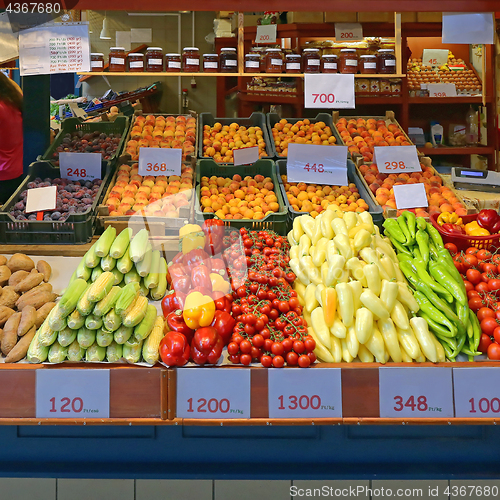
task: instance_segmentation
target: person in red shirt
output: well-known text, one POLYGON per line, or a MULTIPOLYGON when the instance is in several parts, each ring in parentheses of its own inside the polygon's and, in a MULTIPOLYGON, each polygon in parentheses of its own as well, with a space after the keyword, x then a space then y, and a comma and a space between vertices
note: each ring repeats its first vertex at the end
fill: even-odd
POLYGON ((22 181, 23 177, 23 134, 22 115, 23 97, 19 87, 0 71, 0 205, 3 205, 9 198, 22 181))

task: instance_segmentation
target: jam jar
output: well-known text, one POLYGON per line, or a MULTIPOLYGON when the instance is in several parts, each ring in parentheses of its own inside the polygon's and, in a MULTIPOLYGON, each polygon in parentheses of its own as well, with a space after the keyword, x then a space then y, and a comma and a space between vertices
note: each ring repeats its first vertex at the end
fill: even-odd
POLYGON ((340 63, 340 73, 349 74, 356 74, 358 70, 358 58, 357 54, 356 49, 352 48, 341 48, 340 63))
POLYGON ((104 68, 104 54, 102 53, 91 53, 91 71, 94 72, 102 72, 104 68))
POLYGON ((146 71, 151 72, 163 72, 163 49, 160 47, 148 47, 146 54, 146 71))
POLYGON ((293 73, 297 74, 301 73, 302 69, 301 70, 302 62, 302 56, 299 54, 286 54, 285 61, 285 72, 288 73, 293 74, 293 73))
POLYGON ((266 73, 280 73, 284 70, 282 69, 283 63, 283 59, 281 49, 277 48, 267 48, 266 51, 266 70, 265 68, 266 73))
POLYGON ((221 48, 220 57, 220 68, 221 72, 226 72, 233 73, 238 71, 238 64, 236 48, 221 48))
POLYGON ((185 72, 200 72, 200 58, 199 49, 195 47, 186 47, 183 49, 182 60, 182 70, 185 72))
POLYGON ((180 72, 181 70, 181 55, 177 53, 169 53, 165 54, 165 71, 168 72, 180 72))
POLYGON ((320 58, 319 49, 315 48, 309 48, 303 50, 303 73, 320 73, 320 58))
POLYGON ((109 72, 125 72, 125 60, 126 56, 124 47, 111 47, 109 54, 109 72))
POLYGON ((378 72, 381 74, 396 74, 396 60, 393 49, 378 49, 378 72))
POLYGON ((257 53, 248 53, 246 54, 245 55, 245 72, 253 73, 257 73, 260 72, 260 62, 261 56, 257 53))
POLYGON ((321 72, 324 73, 338 73, 338 58, 336 54, 323 54, 321 58, 321 72))
POLYGON ((359 64, 360 74, 377 74, 377 57, 374 55, 361 55, 359 59, 360 59, 359 64))
POLYGON ((211 73, 215 73, 219 71, 219 58, 218 54, 204 54, 203 57, 203 71, 206 72, 211 73))
POLYGON ((144 55, 141 53, 130 53, 127 58, 128 64, 128 71, 131 72, 143 72, 144 70, 144 55))

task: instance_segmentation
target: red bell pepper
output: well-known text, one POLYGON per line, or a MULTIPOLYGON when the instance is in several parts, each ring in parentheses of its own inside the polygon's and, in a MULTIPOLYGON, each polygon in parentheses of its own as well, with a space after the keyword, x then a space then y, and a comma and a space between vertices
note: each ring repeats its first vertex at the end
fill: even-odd
POLYGON ((191 345, 191 351, 192 359, 197 365, 214 364, 220 359, 224 345, 224 342, 214 327, 209 326, 207 327, 199 328, 195 333, 191 345))
POLYGON ((216 310, 213 321, 211 326, 215 328, 217 332, 222 339, 226 346, 230 341, 236 322, 229 312, 218 310, 216 310))
POLYGON ((221 274, 221 276, 226 276, 226 267, 224 262, 223 259, 219 258, 213 258, 213 256, 210 260, 211 272, 214 273, 221 274))
POLYGON ((195 249, 184 255, 184 263, 191 273, 192 269, 201 263, 203 263, 210 269, 210 264, 209 262, 210 258, 208 254, 202 249, 195 249))
POLYGON ((444 223, 441 227, 444 232, 451 234, 465 234, 465 232, 462 226, 457 226, 459 225, 448 223, 444 223))
POLYGON ((202 229, 205 234, 205 251, 208 253, 206 254, 214 256, 222 252, 223 246, 223 240, 225 233, 225 229, 224 222, 219 219, 206 219, 203 224, 202 229))
POLYGON ((231 302, 227 297, 226 295, 223 296, 214 300, 215 302, 216 309, 220 311, 224 311, 230 313, 231 311, 231 302))
POLYGON ((167 315, 166 320, 168 326, 170 330, 175 332, 182 333, 186 338, 189 343, 190 343, 192 339, 195 331, 187 326, 184 319, 182 310, 177 310, 172 312, 167 315))
POLYGON ((188 269, 185 265, 178 263, 176 264, 172 264, 168 267, 168 271, 173 282, 175 278, 182 277, 189 275, 188 269))
POLYGON ((183 366, 189 361, 190 355, 190 345, 186 338, 182 333, 172 331, 167 333, 161 341, 159 349, 161 358, 164 363, 169 366, 183 366))
POLYGON ((493 209, 482 209, 477 216, 477 222, 480 227, 487 229, 490 233, 494 233, 494 226, 500 221, 500 217, 497 211, 493 209))
POLYGON ((183 309, 183 304, 179 295, 173 290, 171 290, 166 294, 162 300, 161 304, 163 315, 165 318, 172 312, 178 309, 183 309))
POLYGON ((181 252, 179 252, 173 257, 172 262, 174 264, 185 264, 184 259, 184 254, 181 252))
POLYGON ((175 291, 177 293, 186 295, 187 294, 191 291, 192 285, 190 277, 186 274, 185 276, 173 278, 172 281, 172 287, 175 291))
POLYGON ((205 288, 211 291, 212 289, 212 284, 210 275, 210 271, 208 267, 202 263, 197 263, 199 264, 191 269, 191 281, 194 287, 198 287, 205 288))

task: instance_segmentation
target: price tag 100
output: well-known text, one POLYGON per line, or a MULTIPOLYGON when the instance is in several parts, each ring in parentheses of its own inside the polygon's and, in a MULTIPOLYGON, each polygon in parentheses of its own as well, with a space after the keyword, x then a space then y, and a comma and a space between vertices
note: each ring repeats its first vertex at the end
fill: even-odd
POLYGON ((177 417, 182 418, 207 419, 218 418, 230 419, 239 418, 250 418, 250 369, 190 368, 177 369, 177 417))
POLYGON ((387 174, 406 172, 404 173, 418 172, 422 171, 417 151, 416 146, 405 146, 391 147, 385 146, 383 147, 374 147, 374 159, 380 173, 389 173, 387 174))
POLYGON ((449 52, 448 49, 423 49, 423 57, 422 61, 424 66, 442 66, 448 62, 448 56, 449 52))
POLYGON ((110 400, 110 370, 99 370, 67 369, 62 375, 59 370, 36 370, 36 418, 109 418, 110 400))
POLYGON ((335 23, 335 38, 337 42, 342 41, 356 41, 363 40, 363 31, 361 23, 335 23))
POLYGON ((305 108, 350 109, 355 108, 355 95, 354 74, 305 74, 304 81, 305 108))
POLYGON ((285 369, 268 369, 268 376, 269 418, 342 418, 342 402, 341 369, 337 368, 317 368, 307 370, 285 369))
POLYGON ((380 418, 450 418, 454 416, 453 399, 452 368, 401 368, 385 367, 379 369, 379 394, 380 418))
POLYGON ((61 177, 71 180, 88 180, 101 179, 101 175, 102 155, 99 153, 71 153, 63 152, 59 154, 61 177))
POLYGON ((460 368, 454 368, 453 373, 455 412, 456 418, 475 418, 500 417, 500 368, 493 367, 475 368, 474 369, 460 368))
POLYGON ((445 83, 443 84, 427 84, 427 88, 430 97, 449 97, 457 95, 456 88, 455 84, 451 83, 445 83))
POLYGON ((289 182, 300 182, 344 186, 348 186, 347 165, 347 146, 341 146, 306 145, 290 143, 288 148, 287 171, 287 178, 289 182))
POLYGON ((257 26, 257 30, 256 34, 255 43, 262 44, 272 43, 276 43, 277 29, 277 25, 272 24, 270 25, 261 25, 257 26))
POLYGON ((175 148, 170 149, 166 148, 139 148, 139 169, 138 174, 142 176, 158 176, 162 175, 167 176, 176 175, 181 176, 182 150, 175 148))

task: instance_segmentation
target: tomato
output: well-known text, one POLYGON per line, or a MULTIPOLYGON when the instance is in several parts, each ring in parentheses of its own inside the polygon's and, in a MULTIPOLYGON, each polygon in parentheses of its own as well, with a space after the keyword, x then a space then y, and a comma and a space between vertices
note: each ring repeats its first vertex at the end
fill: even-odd
POLYGON ((293 349, 296 353, 301 354, 305 351, 305 346, 303 342, 299 340, 298 340, 293 343, 293 349))
POLYGON ((482 282, 488 283, 489 279, 490 281, 490 275, 489 277, 488 273, 484 272, 481 274, 481 278, 482 282))
POLYGON ((486 353, 487 350, 489 346, 492 342, 490 337, 487 335, 483 333, 481 336, 480 341, 478 348, 478 352, 486 353))
POLYGON ((499 326, 494 330, 493 334, 494 338, 497 343, 500 343, 500 326, 499 326))
POLYGON ((245 334, 252 336, 255 332, 255 327, 249 324, 245 324, 244 329, 245 334))
POLYGON ((468 305, 471 310, 476 313, 482 306, 483 308, 483 302, 481 298, 479 297, 474 297, 468 301, 468 305))
POLYGON ((500 360, 500 345, 496 343, 492 343, 488 346, 487 351, 487 355, 489 359, 494 360, 500 360))
POLYGON ((469 254, 467 254, 464 256, 464 260, 467 261, 471 268, 472 267, 476 267, 478 264, 478 260, 476 256, 469 254))
POLYGON ((450 253, 453 257, 458 251, 457 246, 453 243, 446 243, 444 246, 450 253))
POLYGON ((240 343, 239 347, 242 353, 247 354, 251 352, 252 345, 250 341, 246 339, 240 343))
POLYGON ((291 309, 295 309, 296 308, 300 305, 297 297, 291 297, 288 302, 291 309))
POLYGON ((496 291, 500 290, 500 279, 496 278, 492 279, 490 279, 488 283, 489 290, 493 292, 498 292, 496 291))
POLYGON ((246 366, 250 365, 252 360, 252 356, 249 354, 242 354, 240 357, 240 363, 246 366))
POLYGON ((286 301, 280 301, 279 306, 279 311, 283 313, 287 313, 290 309, 290 306, 288 302, 286 301))
POLYGON ((479 260, 486 260, 491 258, 492 254, 488 250, 482 249, 477 252, 476 256, 478 259, 479 260))
POLYGON ((297 366, 299 357, 295 352, 291 351, 286 354, 286 361, 288 365, 293 366, 297 366))
POLYGON ((457 254, 454 258, 455 265, 457 266, 457 263, 461 265, 461 269, 457 267, 461 273, 465 273, 471 266, 467 259, 466 258, 467 256, 463 254, 457 254))
POLYGON ((475 255, 477 254, 479 250, 475 247, 469 247, 465 252, 466 254, 471 255, 475 255))
POLYGON ((315 340, 311 337, 308 336, 303 340, 305 348, 308 352, 311 352, 315 350, 316 344, 315 340))
POLYGON ((491 259, 491 261, 497 265, 497 266, 500 265, 500 254, 494 254, 491 259))
POLYGON ((495 328, 499 326, 499 324, 496 319, 495 319, 491 317, 485 317, 481 322, 481 328, 482 332, 490 336, 493 335, 495 328))
POLYGON ((493 275, 497 274, 498 268, 495 264, 482 261, 479 266, 482 272, 493 275))
POLYGON ((467 293, 472 290, 474 290, 474 286, 470 281, 466 280, 464 280, 464 285, 467 293))
POLYGON ((234 355, 238 353, 239 351, 239 347, 237 343, 235 342, 230 342, 227 347, 227 350, 230 355, 234 355))
POLYGON ((298 363, 301 368, 305 368, 311 365, 311 360, 308 355, 303 354, 303 355, 300 356, 298 360, 298 363))
POLYGON ((315 352, 308 352, 307 355, 309 358, 312 365, 316 360, 317 359, 315 354, 313 353, 315 352))
MULTIPOLYGON (((481 274, 479 270, 475 269, 467 269, 466 274, 467 280, 473 285, 477 285, 481 280, 481 274)), ((466 286, 466 291, 467 289, 467 284, 466 286)))
POLYGON ((281 356, 284 352, 285 350, 283 344, 280 342, 274 342, 272 346, 271 351, 273 354, 281 356))
POLYGON ((293 340, 290 338, 285 338, 281 343, 283 347, 285 352, 288 352, 292 350, 293 344, 293 340))
POLYGON ((481 282, 475 286, 475 290, 479 293, 485 293, 489 292, 489 288, 487 283, 483 281, 481 282))
POLYGON ((272 346, 274 343, 273 339, 267 338, 264 340, 264 350, 270 352, 271 352, 272 346))
POLYGON ((229 355, 229 361, 232 363, 236 364, 240 363, 240 355, 229 355))
POLYGON ((477 317, 480 322, 484 319, 488 317, 493 318, 495 317, 495 312, 491 309, 487 307, 482 307, 478 310, 477 315, 477 317))
POLYGON ((473 297, 479 297, 479 293, 474 289, 467 292, 467 297, 469 300, 473 297))
POLYGON ((279 368, 283 367, 284 363, 284 359, 281 355, 277 355, 272 359, 272 363, 275 368, 279 368))
POLYGON ((261 364, 265 367, 268 368, 272 366, 273 362, 273 358, 269 355, 263 355, 260 359, 261 364))
MULTIPOLYGON (((252 341, 253 345, 257 348, 262 348, 260 347, 264 346, 264 338, 261 334, 257 334, 253 336, 252 341)), ((228 353, 229 351, 229 345, 228 347, 228 353)))

